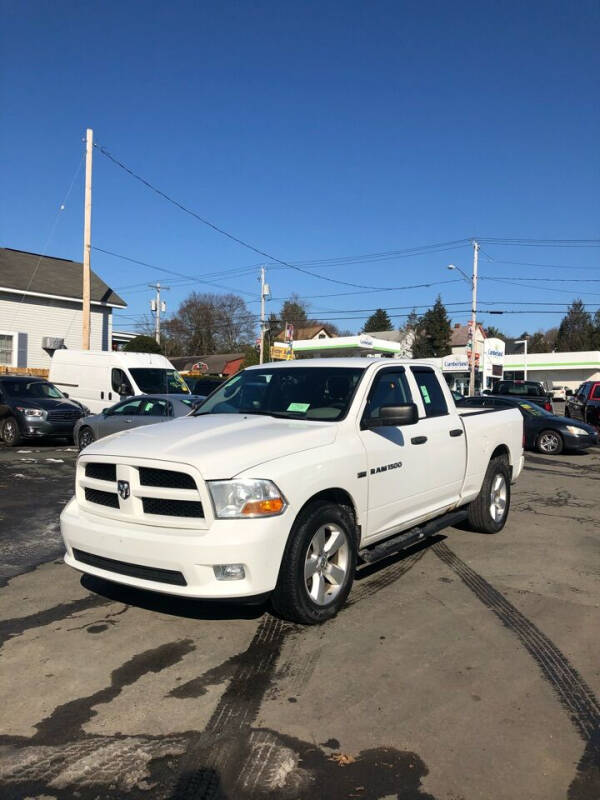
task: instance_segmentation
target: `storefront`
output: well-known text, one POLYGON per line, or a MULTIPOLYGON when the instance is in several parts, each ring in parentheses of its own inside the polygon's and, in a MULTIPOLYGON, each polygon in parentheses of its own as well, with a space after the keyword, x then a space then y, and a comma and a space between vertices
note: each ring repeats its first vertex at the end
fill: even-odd
POLYGON ((524 354, 506 355, 504 362, 504 378, 518 380, 527 379, 542 382, 549 391, 564 387, 575 391, 581 383, 591 380, 600 380, 600 351, 581 351, 577 352, 559 352, 528 354, 526 360, 524 354))
MULTIPOLYGON (((493 387, 494 383, 503 378, 503 367, 505 356, 505 344, 503 340, 492 338, 485 338, 481 344, 480 350, 475 353, 475 392, 480 393, 493 387)), ((471 354, 469 348, 464 348, 464 352, 457 352, 455 347, 455 353, 436 360, 439 365, 449 386, 462 394, 468 394, 471 364, 471 354)))

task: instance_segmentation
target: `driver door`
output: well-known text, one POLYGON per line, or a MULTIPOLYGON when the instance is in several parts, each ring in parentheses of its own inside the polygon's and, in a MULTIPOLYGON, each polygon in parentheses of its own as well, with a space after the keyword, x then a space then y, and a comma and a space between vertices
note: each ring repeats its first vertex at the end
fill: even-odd
POLYGON ((104 415, 99 425, 99 432, 101 437, 103 437, 122 430, 135 427, 137 423, 138 416, 143 397, 138 399, 128 400, 121 403, 108 410, 104 415))

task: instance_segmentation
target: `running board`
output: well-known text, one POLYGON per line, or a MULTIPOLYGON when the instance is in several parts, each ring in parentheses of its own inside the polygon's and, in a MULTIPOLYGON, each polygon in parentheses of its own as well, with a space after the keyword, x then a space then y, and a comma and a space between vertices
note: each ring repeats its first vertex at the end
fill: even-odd
POLYGON ((445 514, 428 522, 422 526, 415 527, 389 538, 382 542, 360 551, 359 556, 365 563, 372 563, 416 544, 434 535, 441 530, 464 521, 468 516, 468 509, 459 509, 445 514))

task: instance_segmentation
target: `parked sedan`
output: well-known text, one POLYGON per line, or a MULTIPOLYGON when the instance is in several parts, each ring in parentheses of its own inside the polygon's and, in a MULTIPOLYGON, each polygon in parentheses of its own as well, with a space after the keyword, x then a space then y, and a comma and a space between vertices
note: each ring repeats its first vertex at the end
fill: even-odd
POLYGON ((489 396, 466 398, 457 404, 460 407, 504 408, 517 407, 524 419, 525 448, 549 455, 558 455, 563 449, 578 450, 583 450, 598 443, 598 435, 592 426, 564 417, 557 416, 531 402, 511 397, 489 396))
POLYGON ((24 438, 28 440, 46 438, 71 438, 76 421, 86 413, 87 409, 79 403, 72 400, 46 379, 27 375, 0 376, 0 436, 8 446, 18 446, 24 438))
POLYGON ((86 447, 95 440, 126 429, 168 421, 177 417, 185 416, 198 406, 205 398, 201 396, 176 396, 172 394, 158 394, 154 395, 142 395, 131 397, 109 408, 104 409, 101 413, 84 417, 75 425, 74 438, 80 450, 86 447))

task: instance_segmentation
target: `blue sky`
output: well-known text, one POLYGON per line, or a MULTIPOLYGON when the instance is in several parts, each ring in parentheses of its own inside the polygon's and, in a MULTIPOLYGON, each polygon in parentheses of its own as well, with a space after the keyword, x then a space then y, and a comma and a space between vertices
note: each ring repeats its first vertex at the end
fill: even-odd
MULTIPOLYGON (((3 21, 0 37, 3 166, 0 199, 0 243, 5 246, 80 260, 82 252, 83 191, 82 142, 86 126, 94 129, 96 141, 150 181, 209 220, 284 261, 305 262, 397 250, 472 237, 555 239, 599 239, 600 7, 597 2, 353 2, 106 2, 95 4, 0 1, 3 21), (72 184, 64 209, 58 210, 72 184)), ((94 163, 93 246, 196 278, 235 269, 230 275, 206 278, 243 294, 256 312, 258 255, 230 241, 164 202, 96 151, 94 163)), ((480 261, 480 305, 528 313, 482 317, 512 335, 559 323, 563 306, 579 295, 594 309, 600 306, 600 250, 596 247, 542 247, 484 243, 480 261)), ((430 305, 439 291, 457 323, 468 317, 469 285, 459 281, 418 289, 370 292, 278 267, 267 274, 275 299, 297 292, 310 300, 312 313, 357 331, 371 309, 381 305, 395 315, 430 305)), ((309 267, 320 275, 364 286, 388 287, 447 281, 457 276, 445 267, 452 261, 470 273, 473 252, 467 242, 454 250, 410 257, 309 267)), ((173 287, 166 297, 171 312, 190 290, 223 291, 94 251, 92 267, 130 303, 115 320, 116 327, 127 329, 147 310, 151 291, 144 284, 159 279, 173 287)), ((280 302, 273 299, 267 310, 279 311, 280 302)))

